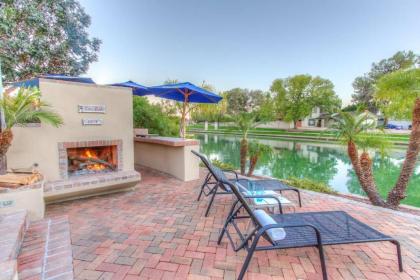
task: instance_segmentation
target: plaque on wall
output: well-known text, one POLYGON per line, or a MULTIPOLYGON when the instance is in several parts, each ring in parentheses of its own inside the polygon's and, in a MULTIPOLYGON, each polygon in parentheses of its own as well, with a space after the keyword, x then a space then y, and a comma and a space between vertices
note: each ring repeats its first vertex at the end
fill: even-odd
POLYGON ((0 208, 4 208, 13 207, 15 206, 15 200, 0 200, 0 208))
POLYGON ((82 125, 87 126, 91 125, 95 126, 99 125, 103 125, 103 120, 101 119, 82 119, 82 125))
POLYGON ((81 113, 98 113, 105 114, 106 110, 106 106, 104 105, 78 105, 78 112, 81 113))

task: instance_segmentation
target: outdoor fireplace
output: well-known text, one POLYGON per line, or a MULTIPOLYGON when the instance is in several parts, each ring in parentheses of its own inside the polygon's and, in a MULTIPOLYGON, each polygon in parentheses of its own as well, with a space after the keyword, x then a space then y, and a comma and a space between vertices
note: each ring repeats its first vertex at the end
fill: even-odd
POLYGON ((76 148, 67 148, 67 160, 68 164, 67 168, 68 172, 68 176, 75 176, 93 174, 100 173, 104 173, 116 171, 118 167, 117 145, 110 145, 108 146, 99 146, 76 148))
POLYGON ((60 173, 63 178, 73 178, 79 176, 109 173, 123 170, 122 155, 123 154, 122 147, 122 140, 98 140, 96 141, 88 141, 66 142, 59 143, 59 158, 60 173))

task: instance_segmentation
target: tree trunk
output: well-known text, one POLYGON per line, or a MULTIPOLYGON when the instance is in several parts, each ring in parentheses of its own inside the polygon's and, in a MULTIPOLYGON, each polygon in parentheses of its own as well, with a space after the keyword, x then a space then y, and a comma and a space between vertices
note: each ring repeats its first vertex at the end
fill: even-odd
POLYGON ((251 177, 252 176, 255 169, 256 165, 258 161, 258 155, 254 155, 250 157, 250 161, 249 168, 247 175, 249 177, 251 177))
POLYGON ((347 146, 347 152, 352 164, 354 170, 359 181, 360 183, 361 181, 362 174, 359 160, 358 153, 356 145, 354 142, 350 141, 347 146))
POLYGON ((3 175, 7 173, 7 165, 6 154, 10 146, 13 139, 13 134, 11 130, 9 129, 5 129, 4 131, 0 132, 0 175, 3 175))
POLYGON ((369 154, 367 152, 363 152, 360 157, 361 176, 360 181, 363 190, 364 190, 372 204, 378 206, 387 207, 386 203, 385 202, 380 196, 378 192, 377 187, 375 183, 372 168, 372 161, 370 158, 369 154))
POLYGON ((245 171, 247 155, 248 151, 248 140, 245 138, 244 137, 241 141, 240 146, 240 164, 241 174, 244 175, 245 175, 245 171))
POLYGON ((412 115, 412 129, 411 133, 408 147, 403 165, 401 170, 400 175, 393 189, 388 193, 387 202, 391 208, 397 208, 401 201, 406 197, 406 190, 409 180, 412 175, 414 171, 418 156, 420 148, 420 98, 416 98, 415 104, 412 115))
POLYGON ((297 121, 294 120, 293 123, 293 128, 296 129, 297 129, 297 121))

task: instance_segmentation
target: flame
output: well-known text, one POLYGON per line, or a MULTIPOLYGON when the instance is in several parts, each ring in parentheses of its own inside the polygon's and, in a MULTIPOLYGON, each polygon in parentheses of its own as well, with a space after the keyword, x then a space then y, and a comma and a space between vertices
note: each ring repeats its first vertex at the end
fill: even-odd
MULTIPOLYGON (((86 167, 89 170, 98 171, 106 169, 106 166, 102 164, 98 163, 93 163, 95 164, 91 164, 86 167)), ((93 150, 87 149, 85 151, 85 156, 89 158, 99 159, 96 153, 93 150)))

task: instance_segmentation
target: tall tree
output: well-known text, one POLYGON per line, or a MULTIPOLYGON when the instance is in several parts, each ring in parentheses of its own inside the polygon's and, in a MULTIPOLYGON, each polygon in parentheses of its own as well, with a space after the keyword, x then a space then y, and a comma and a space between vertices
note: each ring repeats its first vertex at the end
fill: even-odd
POLYGON ((310 115, 311 112, 314 107, 320 107, 325 112, 336 112, 341 106, 341 101, 335 93, 334 91, 334 87, 331 81, 318 77, 313 77, 310 75, 297 75, 283 79, 278 79, 274 80, 270 89, 270 90, 276 94, 275 101, 278 115, 283 119, 287 121, 293 121, 294 128, 297 128, 297 122, 302 119, 310 115))
POLYGON ((379 195, 378 189, 373 174, 372 161, 366 148, 374 146, 383 148, 386 143, 385 139, 369 135, 368 129, 374 128, 373 122, 369 121, 367 114, 355 117, 349 113, 342 112, 336 122, 336 126, 338 137, 346 143, 348 148, 348 155, 350 159, 357 177, 363 190, 365 191, 371 202, 375 205, 396 209, 404 198, 406 198, 406 190, 410 179, 414 171, 420 150, 420 69, 413 69, 409 70, 401 70, 384 75, 377 83, 377 90, 374 97, 381 102, 387 102, 388 106, 384 113, 395 118, 406 119, 412 118, 412 129, 405 159, 398 179, 395 185, 388 193, 386 200, 379 195), (363 149, 359 157, 358 147, 363 149))
POLYGON ((229 114, 234 115, 244 112, 248 112, 252 111, 256 109, 264 103, 267 97, 267 94, 260 90, 253 90, 238 88, 234 88, 223 93, 227 101, 228 107, 227 109, 229 114))
POLYGON ((372 64, 370 71, 362 76, 356 77, 353 83, 354 93, 352 96, 353 103, 358 104, 362 104, 370 111, 376 113, 380 108, 381 103, 379 103, 374 99, 375 85, 380 78, 385 75, 399 70, 412 68, 420 64, 420 57, 412 51, 399 51, 391 57, 372 64))
POLYGON ((391 208, 396 208, 399 204, 406 196, 406 191, 408 183, 414 171, 420 150, 420 69, 414 69, 410 70, 402 70, 383 76, 377 83, 378 90, 374 96, 380 101, 389 104, 384 112, 385 115, 399 119, 412 119, 412 128, 408 147, 400 175, 395 185, 388 195, 387 202, 391 208))
POLYGON ((362 188, 367 195, 372 204, 383 207, 387 207, 388 205, 380 196, 374 179, 372 165, 372 160, 369 155, 368 148, 379 148, 384 151, 388 143, 383 139, 370 134, 368 130, 375 128, 375 121, 371 118, 367 112, 354 116, 353 114, 346 112, 341 112, 335 119, 336 121, 334 125, 335 131, 337 138, 347 145, 347 153, 360 184, 362 188))
POLYGON ((5 80, 9 82, 31 78, 37 75, 48 74, 60 74, 77 75, 86 72, 90 63, 97 60, 97 54, 101 43, 99 39, 89 37, 87 30, 91 23, 90 17, 76 0, 3 0, 3 6, 0 10, 0 56, 5 80))

